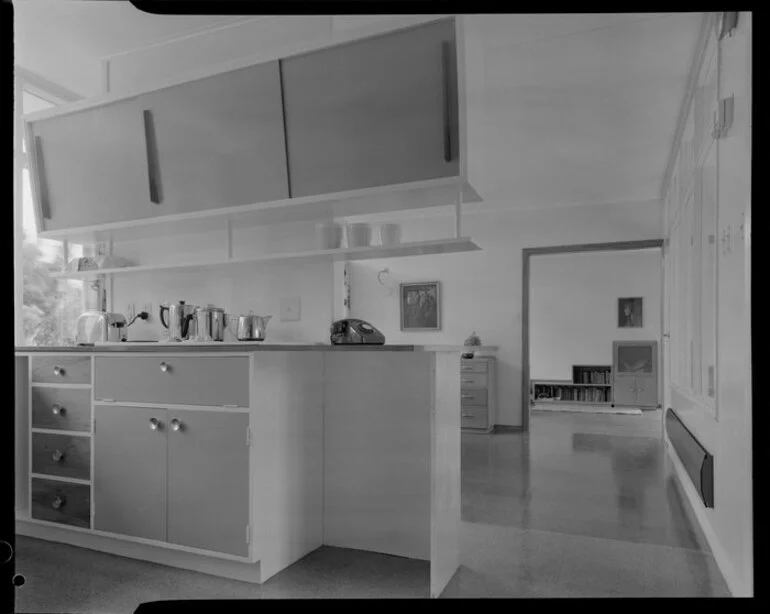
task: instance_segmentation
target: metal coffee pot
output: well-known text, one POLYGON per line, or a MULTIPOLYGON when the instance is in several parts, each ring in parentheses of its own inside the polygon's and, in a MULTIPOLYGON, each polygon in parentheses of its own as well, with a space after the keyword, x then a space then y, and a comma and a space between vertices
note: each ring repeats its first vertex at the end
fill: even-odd
POLYGON ((240 341, 261 341, 265 339, 266 328, 269 321, 272 317, 271 315, 263 316, 254 315, 251 311, 249 315, 232 316, 228 316, 228 327, 230 331, 240 341))
POLYGON ((195 307, 195 319, 197 330, 197 340, 205 342, 214 341, 223 341, 227 322, 227 315, 224 309, 210 305, 195 307))
POLYGON ((197 338, 197 327, 195 317, 196 306, 186 304, 184 300, 179 302, 160 305, 160 317, 162 325, 169 331, 169 341, 184 341, 197 338), (166 311, 168 314, 168 322, 165 317, 166 311))

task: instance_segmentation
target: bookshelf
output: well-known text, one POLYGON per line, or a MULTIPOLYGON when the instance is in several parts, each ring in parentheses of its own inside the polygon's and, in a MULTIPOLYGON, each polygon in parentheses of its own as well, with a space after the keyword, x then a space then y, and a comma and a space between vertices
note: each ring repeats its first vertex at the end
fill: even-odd
POLYGON ((613 399, 612 390, 612 367, 604 365, 574 365, 572 369, 572 380, 532 380, 530 395, 531 403, 555 403, 600 404, 610 405, 613 399))

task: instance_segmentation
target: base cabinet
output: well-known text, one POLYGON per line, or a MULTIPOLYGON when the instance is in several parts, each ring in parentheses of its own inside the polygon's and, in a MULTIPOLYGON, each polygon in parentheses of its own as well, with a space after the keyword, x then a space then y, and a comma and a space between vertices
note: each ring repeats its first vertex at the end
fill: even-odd
POLYGON ((614 341, 613 346, 614 363, 613 368, 613 403, 616 405, 654 408, 659 404, 658 381, 658 358, 656 341, 632 341, 626 342, 614 341))
POLYGON ((94 475, 94 529, 171 543, 183 546, 248 557, 249 479, 248 414, 219 411, 178 410, 111 405, 96 405, 95 410, 94 439, 95 444, 94 475))

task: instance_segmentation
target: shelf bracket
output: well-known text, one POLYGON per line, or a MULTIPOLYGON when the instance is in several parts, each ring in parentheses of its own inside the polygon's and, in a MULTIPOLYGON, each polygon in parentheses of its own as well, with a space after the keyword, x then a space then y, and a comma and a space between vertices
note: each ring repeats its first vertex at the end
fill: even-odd
POLYGON ((462 197, 462 187, 458 186, 456 198, 455 209, 455 238, 461 238, 461 219, 462 197))
POLYGON ((232 220, 228 217, 226 220, 226 245, 227 259, 232 261, 233 257, 233 252, 232 229, 232 220))

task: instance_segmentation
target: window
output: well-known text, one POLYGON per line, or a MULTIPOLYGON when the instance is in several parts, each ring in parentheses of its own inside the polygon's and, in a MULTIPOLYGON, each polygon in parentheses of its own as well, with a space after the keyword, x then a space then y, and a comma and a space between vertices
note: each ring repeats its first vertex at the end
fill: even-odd
MULTIPOLYGON (((16 229, 16 274, 18 278, 16 286, 16 344, 45 346, 74 344, 77 317, 86 307, 86 301, 91 293, 86 291, 86 283, 82 281, 56 278, 50 274, 64 267, 62 243, 39 237, 35 216, 30 173, 26 156, 27 148, 23 134, 23 124, 22 115, 39 111, 55 106, 55 99, 30 91, 23 81, 16 86, 21 104, 17 106, 17 134, 14 159, 16 178, 16 191, 15 198, 16 210, 15 223, 21 227, 16 229)), ((70 258, 83 255, 83 245, 69 245, 70 258)))

